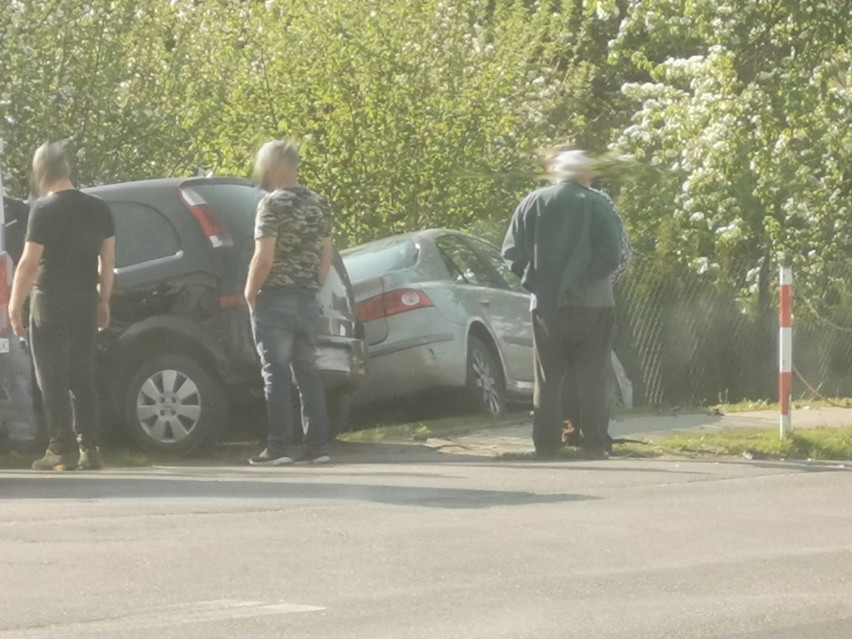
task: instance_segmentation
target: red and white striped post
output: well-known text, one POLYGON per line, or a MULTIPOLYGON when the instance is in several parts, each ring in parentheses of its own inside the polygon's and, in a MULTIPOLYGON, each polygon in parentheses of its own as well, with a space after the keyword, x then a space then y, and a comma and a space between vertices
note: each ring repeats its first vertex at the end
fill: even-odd
POLYGON ((780 428, 780 434, 782 438, 788 436, 791 431, 792 362, 792 269, 788 266, 781 266, 779 279, 780 285, 779 378, 780 428))

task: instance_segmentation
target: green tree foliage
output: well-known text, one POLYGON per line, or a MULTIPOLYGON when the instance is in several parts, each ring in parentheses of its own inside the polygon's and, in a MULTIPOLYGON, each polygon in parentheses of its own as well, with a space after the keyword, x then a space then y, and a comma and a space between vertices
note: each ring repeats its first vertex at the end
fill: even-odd
POLYGON ((564 131, 581 132, 586 125, 579 110, 554 125, 554 114, 565 113, 566 93, 571 94, 571 80, 590 71, 560 64, 574 31, 552 1, 533 6, 520 2, 474 0, 466 3, 423 0, 406 2, 368 1, 356 2, 298 0, 254 4, 248 11, 252 34, 242 52, 248 76, 234 85, 230 103, 238 106, 218 128, 217 147, 243 150, 212 162, 217 171, 244 173, 254 144, 269 136, 289 135, 303 142, 306 159, 306 178, 336 203, 340 236, 350 242, 427 226, 465 227, 478 221, 504 217, 526 187, 539 149, 564 131))
POLYGON ((13 0, 0 15, 0 116, 7 149, 7 165, 12 189, 25 193, 28 159, 34 147, 47 138, 68 140, 76 152, 76 178, 85 184, 171 172, 186 148, 187 136, 181 126, 179 94, 176 87, 189 73, 184 61, 191 56, 184 43, 177 45, 174 36, 163 36, 163 27, 174 14, 168 3, 114 2, 44 2, 33 0, 13 0))
POLYGON ((466 226, 480 219, 502 218, 527 185, 538 149, 565 132, 580 134, 588 125, 582 110, 565 108, 569 98, 588 91, 586 80, 595 73, 589 64, 572 65, 573 21, 586 20, 586 14, 563 15, 553 1, 530 6, 523 2, 474 0, 466 3, 422 1, 272 0, 268 2, 198 2, 194 0, 72 1, 14 0, 0 18, 3 86, 0 90, 0 116, 9 154, 10 184, 17 192, 24 190, 28 155, 44 137, 68 139, 77 153, 77 178, 82 184, 207 171, 246 175, 254 149, 269 136, 289 136, 304 143, 306 179, 335 202, 342 244, 423 226, 466 226))
POLYGON ((635 180, 625 187, 622 201, 643 249, 725 285, 741 287, 745 295, 756 294, 763 306, 769 302, 769 285, 778 252, 785 251, 807 270, 848 255, 852 245, 849 232, 852 146, 850 21, 852 10, 846 0, 779 0, 743 2, 739 0, 641 0, 630 3, 613 50, 613 59, 628 59, 647 74, 645 81, 624 84, 623 92, 638 105, 630 126, 618 134, 616 146, 659 170, 657 180, 635 180))
POLYGON ((45 137, 68 139, 77 153, 76 177, 82 184, 211 171, 246 176, 256 146, 269 136, 289 136, 304 143, 306 181, 331 198, 337 211, 338 238, 342 245, 425 226, 501 225, 521 194, 533 185, 542 148, 567 140, 599 152, 611 148, 636 160, 641 170, 622 174, 620 199, 639 250, 738 290, 767 294, 771 263, 777 250, 825 261, 849 251, 850 86, 849 3, 845 0, 469 0, 230 0, 11 0, 0 16, 0 132, 7 143, 7 182, 14 193, 25 192, 29 154, 45 137))

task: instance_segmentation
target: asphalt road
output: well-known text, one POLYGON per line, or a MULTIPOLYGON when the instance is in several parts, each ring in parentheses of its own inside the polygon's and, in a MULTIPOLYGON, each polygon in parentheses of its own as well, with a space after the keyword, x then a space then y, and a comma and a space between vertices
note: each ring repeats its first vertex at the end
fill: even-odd
POLYGON ((554 464, 489 462, 456 456, 452 461, 341 465, 282 469, 202 468, 37 475, 29 472, 0 472, 0 639, 29 639, 50 637, 200 639, 243 637, 352 638, 664 638, 847 639, 852 636, 852 472, 832 465, 644 460, 554 464))

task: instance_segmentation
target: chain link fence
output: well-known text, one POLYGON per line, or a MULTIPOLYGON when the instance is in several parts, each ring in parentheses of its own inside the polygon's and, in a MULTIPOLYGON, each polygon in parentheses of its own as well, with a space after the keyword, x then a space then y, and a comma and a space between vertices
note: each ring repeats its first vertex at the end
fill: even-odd
MULTIPOLYGON (((705 405, 763 399, 777 400, 778 360, 778 264, 730 263, 719 266, 697 264, 693 269, 663 265, 652 256, 638 254, 618 288, 619 333, 615 348, 634 386, 635 403, 660 406, 705 405)), ((809 398, 817 394, 828 397, 852 397, 852 259, 827 265, 802 264, 794 268, 793 309, 794 364, 800 377, 794 381, 794 399, 809 398)))

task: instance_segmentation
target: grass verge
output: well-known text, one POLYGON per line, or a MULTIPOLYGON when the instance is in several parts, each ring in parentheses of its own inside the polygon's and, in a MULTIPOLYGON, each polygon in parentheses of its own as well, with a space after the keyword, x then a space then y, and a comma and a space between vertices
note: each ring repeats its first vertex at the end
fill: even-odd
MULTIPOLYGON (((627 444, 616 445, 613 450, 612 457, 624 459, 633 458, 657 458, 666 454, 664 450, 655 445, 644 445, 631 443, 627 444)), ((500 455, 499 459, 506 461, 528 461, 536 459, 535 452, 512 452, 500 455)), ((584 459, 581 449, 575 448, 564 448, 560 450, 558 457, 561 460, 566 460, 570 461, 575 460, 580 461, 584 459)))
MULTIPOLYGON (((735 430, 693 435, 686 434, 672 435, 646 445, 638 444, 615 445, 612 458, 656 458, 667 456, 702 458, 746 457, 750 459, 791 460, 818 460, 841 461, 852 460, 852 426, 837 428, 820 428, 795 431, 787 438, 782 440, 776 430, 735 430)), ((535 454, 531 452, 507 453, 500 456, 501 461, 526 461, 535 459, 535 454)), ((583 460, 581 450, 574 448, 563 448, 558 457, 563 460, 583 460)))
POLYGON ((826 428, 804 429, 793 432, 789 438, 781 439, 776 430, 757 430, 727 431, 698 435, 674 435, 667 437, 659 442, 660 447, 668 453, 717 457, 742 456, 767 459, 828 460, 839 461, 852 460, 852 426, 836 428, 826 428))

